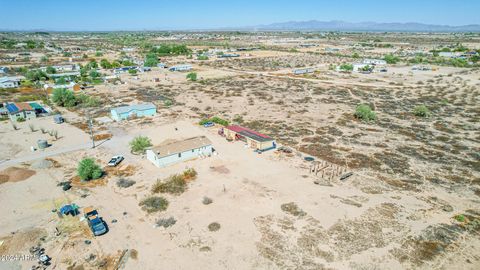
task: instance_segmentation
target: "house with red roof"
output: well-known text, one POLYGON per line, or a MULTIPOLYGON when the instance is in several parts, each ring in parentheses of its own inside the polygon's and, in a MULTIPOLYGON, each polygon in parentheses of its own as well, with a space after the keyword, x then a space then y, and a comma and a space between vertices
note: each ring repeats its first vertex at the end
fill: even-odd
POLYGON ((276 143, 274 139, 269 136, 238 125, 231 125, 223 128, 223 133, 227 139, 232 140, 239 140, 245 142, 249 147, 260 151, 264 151, 276 148, 276 143))
POLYGON ((12 121, 16 121, 20 119, 26 120, 36 118, 36 111, 34 107, 30 103, 22 102, 18 102, 16 103, 10 103, 6 104, 6 108, 8 112, 9 117, 12 121))

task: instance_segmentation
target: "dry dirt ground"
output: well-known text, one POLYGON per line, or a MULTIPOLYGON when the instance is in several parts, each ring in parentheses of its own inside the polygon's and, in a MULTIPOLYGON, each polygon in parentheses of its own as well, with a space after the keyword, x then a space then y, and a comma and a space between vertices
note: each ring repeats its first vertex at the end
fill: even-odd
MULTIPOLYGON (((87 112, 95 117, 95 134, 111 134, 112 138, 96 148, 54 156, 46 169, 34 161, 0 171, 0 217, 0 255, 27 254, 29 247, 40 243, 52 258, 55 269, 206 269, 477 269, 480 264, 480 162, 479 109, 480 74, 478 70, 442 67, 435 71, 413 71, 407 66, 393 66, 384 74, 342 74, 331 70, 321 63, 342 62, 333 56, 326 58, 300 53, 283 53, 243 59, 195 64, 200 80, 193 82, 186 81, 184 73, 173 73, 157 69, 134 77, 122 74, 123 85, 99 85, 88 93, 100 97, 106 106, 87 112), (128 142, 136 135, 149 136, 155 145, 166 139, 205 135, 211 140, 219 155, 158 169, 143 157, 129 153, 128 142), (272 151, 258 155, 238 142, 228 142, 218 135, 216 128, 206 129, 195 124, 201 118, 216 115, 267 134, 295 150, 290 154, 272 151), (146 214, 138 203, 150 194, 155 181, 186 170, 193 167, 199 174, 181 195, 165 195, 170 204, 164 212, 146 214), (60 218, 52 210, 72 201, 82 207, 93 205, 108 224, 109 232, 103 236, 92 238, 84 221, 74 218, 60 218), (104 178, 87 183, 75 179, 77 162, 84 157, 93 157, 104 166, 110 155, 123 154, 127 158, 118 169, 108 170, 104 178), (104 121, 110 107, 142 101, 153 102, 159 106, 158 116, 119 123, 104 121), (371 104, 379 119, 368 124, 353 118, 354 107, 361 103, 371 104), (285 71, 299 63, 310 64, 320 64, 318 72, 312 75, 294 76, 285 71), (430 108, 432 115, 428 118, 418 118, 412 114, 413 107, 423 104, 430 108), (154 226, 159 219, 172 217, 177 221, 169 228, 154 226), (132 187, 121 188, 115 184, 120 177, 136 181, 132 187), (65 193, 56 183, 73 179, 73 188, 65 193), (211 232, 208 225, 215 221, 221 228, 211 232), (354 175, 343 181, 338 176, 352 171, 354 175), (205 196, 214 201, 208 205, 201 203, 205 196), (305 156, 315 157, 315 163, 304 161, 305 156), (165 100, 173 100, 173 106, 165 106, 165 100), (319 170, 312 173, 313 164, 319 170)), ((0 123, 2 158, 32 154, 29 149, 41 132, 30 132, 26 123, 15 132, 7 122, 0 123)), ((65 112, 68 121, 58 132, 64 136, 53 147, 66 147, 79 142, 88 142, 83 112, 65 112)), ((34 262, 1 262, 0 268, 30 267, 34 262)))

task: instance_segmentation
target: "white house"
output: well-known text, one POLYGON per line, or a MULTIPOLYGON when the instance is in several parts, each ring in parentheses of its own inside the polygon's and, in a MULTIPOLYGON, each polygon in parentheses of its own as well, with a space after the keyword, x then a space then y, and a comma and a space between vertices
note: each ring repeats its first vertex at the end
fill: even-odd
POLYGON ((0 88, 15 88, 20 86, 20 83, 22 78, 20 77, 1 77, 0 80, 0 88))
POLYGON ((156 106, 152 103, 144 103, 142 104, 138 104, 118 107, 111 109, 111 116, 115 121, 119 121, 128 119, 130 118, 148 116, 152 116, 156 115, 156 106))
POLYGON ((369 65, 385 65, 388 63, 384 60, 380 59, 365 59, 361 62, 364 64, 369 65))
POLYGON ((173 66, 169 68, 169 71, 187 71, 192 69, 192 65, 188 64, 182 64, 184 65, 179 65, 173 66))
POLYGON ((194 137, 180 141, 174 141, 170 140, 163 143, 159 145, 146 150, 147 159, 151 161, 155 166, 159 167, 163 167, 182 161, 189 160, 201 157, 211 156, 213 149, 212 144, 210 140, 204 136, 200 136, 198 137, 194 137))

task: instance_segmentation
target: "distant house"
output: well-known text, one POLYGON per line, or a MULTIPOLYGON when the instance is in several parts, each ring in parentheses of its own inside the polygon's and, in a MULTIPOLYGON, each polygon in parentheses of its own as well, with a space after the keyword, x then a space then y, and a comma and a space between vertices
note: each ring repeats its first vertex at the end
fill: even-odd
POLYGON ((137 117, 152 116, 156 115, 156 108, 154 104, 150 103, 142 103, 144 104, 139 104, 127 106, 123 106, 111 109, 111 117, 116 121, 126 120, 127 119, 137 117))
POLYGON ((51 78, 70 77, 73 77, 80 76, 80 72, 78 71, 72 71, 71 72, 57 73, 53 74, 49 74, 47 75, 51 78))
POLYGON ((139 68, 136 66, 128 66, 124 67, 116 68, 114 70, 114 74, 126 73, 127 72, 130 70, 136 70, 139 68))
POLYGON ((22 78, 20 77, 1 77, 0 80, 0 88, 15 88, 20 86, 20 83, 22 78))
MULTIPOLYGON (((69 72, 78 71, 80 68, 80 66, 76 64, 68 64, 66 65, 59 65, 51 66, 58 72, 69 72)), ((39 69, 45 72, 46 72, 47 68, 48 67, 42 67, 39 69)))
POLYGON ((169 71, 188 71, 192 69, 192 65, 188 64, 182 64, 184 65, 179 65, 173 66, 169 68, 169 71))
POLYGON ((74 82, 70 82, 70 83, 60 85, 56 84, 45 84, 43 88, 49 92, 54 90, 53 89, 59 88, 63 88, 74 91, 80 91, 81 89, 81 85, 74 82))
POLYGON ((211 155, 213 151, 212 143, 209 139, 204 136, 195 137, 180 141, 166 141, 159 145, 146 150, 147 159, 151 161, 155 166, 159 167, 163 167, 182 161, 189 160, 201 157, 206 157, 211 155))
POLYGON ((220 55, 217 57, 222 58, 232 58, 241 56, 239 54, 229 53, 225 53, 220 55))
POLYGON ((379 59, 365 59, 361 62, 364 64, 369 65, 387 65, 387 62, 385 60, 379 59))
POLYGON ((36 118, 36 112, 35 108, 30 105, 32 104, 26 103, 8 103, 6 106, 10 120, 15 121, 16 121, 20 118, 22 118, 25 120, 36 118))
POLYGON ((315 69, 313 68, 297 68, 299 69, 294 69, 293 72, 296 76, 297 75, 311 73, 313 73, 315 69))
POLYGON ((8 73, 9 69, 6 67, 0 67, 0 74, 4 74, 8 73))
POLYGON ((276 143, 274 139, 268 136, 249 129, 247 128, 236 125, 231 125, 223 128, 223 132, 226 138, 232 140, 240 140, 245 142, 249 147, 260 151, 264 151, 276 148, 276 143))

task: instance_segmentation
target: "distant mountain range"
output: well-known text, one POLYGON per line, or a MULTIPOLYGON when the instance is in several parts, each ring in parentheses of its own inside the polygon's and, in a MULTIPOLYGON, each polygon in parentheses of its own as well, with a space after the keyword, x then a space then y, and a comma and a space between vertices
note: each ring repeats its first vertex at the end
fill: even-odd
POLYGON ((310 30, 339 31, 381 31, 404 32, 480 32, 480 25, 476 24, 457 26, 425 24, 412 22, 406 23, 387 23, 365 22, 353 23, 342 21, 323 21, 311 20, 309 21, 293 21, 263 25, 253 26, 250 28, 258 30, 273 30, 277 31, 284 30, 297 30, 306 31, 310 30))

